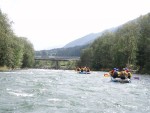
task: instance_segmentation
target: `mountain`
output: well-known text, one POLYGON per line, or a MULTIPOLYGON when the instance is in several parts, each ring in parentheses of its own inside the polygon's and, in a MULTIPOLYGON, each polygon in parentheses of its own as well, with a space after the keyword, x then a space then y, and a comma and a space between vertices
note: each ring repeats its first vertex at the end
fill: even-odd
POLYGON ((91 43, 97 38, 100 36, 101 36, 102 32, 98 32, 100 33, 92 33, 80 38, 73 41, 65 45, 64 48, 67 48, 72 47, 85 45, 91 43))
POLYGON ((119 27, 116 27, 104 30, 104 31, 96 33, 92 33, 80 38, 70 42, 63 47, 63 48, 67 48, 71 47, 80 46, 86 45, 91 43, 96 39, 101 36, 104 32, 109 31, 110 32, 114 32, 121 26, 117 26, 119 27))
POLYGON ((45 50, 35 51, 35 56, 38 57, 42 57, 57 56, 77 56, 79 57, 82 50, 90 46, 88 45, 93 42, 96 39, 100 37, 103 33, 107 31, 114 32, 116 32, 114 31, 118 28, 116 27, 114 28, 113 28, 97 33, 92 33, 80 38, 73 41, 67 44, 62 48, 58 48, 47 50, 45 50))

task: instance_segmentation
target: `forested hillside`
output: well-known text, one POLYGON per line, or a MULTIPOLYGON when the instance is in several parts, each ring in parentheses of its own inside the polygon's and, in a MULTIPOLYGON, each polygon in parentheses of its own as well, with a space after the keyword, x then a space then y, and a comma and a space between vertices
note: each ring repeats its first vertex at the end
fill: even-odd
POLYGON ((34 62, 34 51, 33 46, 26 38, 22 37, 17 37, 14 33, 11 27, 11 23, 7 17, 6 13, 5 15, 0 9, 0 67, 13 68, 18 68, 23 67, 21 68, 28 67, 32 67, 32 66, 34 62))
POLYGON ((85 50, 81 56, 81 60, 78 65, 81 66, 88 66, 96 70, 99 70, 103 68, 108 69, 106 68, 110 69, 114 67, 122 68, 128 66, 126 67, 138 69, 139 73, 149 73, 150 75, 150 13, 148 14, 140 17, 132 21, 130 21, 120 27, 114 32, 106 32, 102 34, 102 36, 97 39, 90 47, 85 50))
POLYGON ((73 57, 79 57, 83 49, 87 48, 89 45, 82 45, 84 46, 80 46, 65 48, 60 48, 48 50, 35 51, 35 56, 38 57, 43 57, 56 56, 60 56, 64 57, 62 56, 73 57))

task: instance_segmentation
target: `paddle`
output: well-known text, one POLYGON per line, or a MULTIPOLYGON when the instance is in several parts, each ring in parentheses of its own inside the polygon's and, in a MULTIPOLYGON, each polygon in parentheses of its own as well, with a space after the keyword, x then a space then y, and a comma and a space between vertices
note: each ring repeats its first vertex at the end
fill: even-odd
POLYGON ((105 77, 110 77, 110 74, 109 73, 105 73, 104 76, 105 77))
POLYGON ((139 80, 139 77, 135 76, 135 77, 132 78, 139 80))

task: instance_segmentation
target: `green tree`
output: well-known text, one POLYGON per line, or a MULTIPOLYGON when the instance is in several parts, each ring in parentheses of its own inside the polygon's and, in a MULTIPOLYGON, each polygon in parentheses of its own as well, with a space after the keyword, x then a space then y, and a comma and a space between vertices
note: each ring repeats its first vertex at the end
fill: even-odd
POLYGON ((84 54, 81 54, 80 60, 81 59, 78 63, 78 66, 83 67, 84 66, 91 67, 92 59, 92 53, 93 55, 92 50, 91 48, 87 48, 87 49, 82 50, 84 54))
POLYGON ((0 9, 0 60, 1 58, 0 62, 0 66, 8 66, 10 67, 13 63, 13 54, 11 46, 12 45, 11 40, 12 42, 12 36, 14 36, 14 35, 11 29, 11 25, 7 17, 7 15, 2 13, 0 9))
POLYGON ((22 38, 15 36, 11 27, 11 23, 8 19, 6 14, 3 14, 1 10, 0 11, 0 66, 6 66, 10 68, 17 68, 22 66, 23 67, 31 67, 33 65, 34 61, 34 50, 32 44, 24 38, 22 38))
POLYGON ((28 38, 25 38, 21 37, 23 38, 19 37, 22 39, 23 46, 24 44, 23 55, 22 68, 31 67, 34 65, 34 50, 33 45, 26 39, 28 38))
POLYGON ((88 61, 92 61, 90 63, 91 67, 97 70, 98 70, 101 68, 108 68, 117 67, 122 68, 126 66, 132 66, 136 67, 139 66, 140 68, 140 72, 149 73, 150 73, 149 69, 150 67, 150 12, 149 14, 142 16, 121 26, 119 26, 117 30, 114 31, 116 32, 106 32, 96 40, 94 41, 88 50, 89 50, 93 53, 88 54, 87 50, 86 52, 85 50, 81 55, 81 61, 79 62, 83 62, 85 65, 88 61))
POLYGON ((140 30, 140 38, 138 40, 138 44, 137 59, 137 65, 140 66, 140 70, 139 71, 143 73, 148 72, 146 73, 150 73, 149 69, 150 67, 150 13, 144 16, 142 16, 139 18, 140 30))

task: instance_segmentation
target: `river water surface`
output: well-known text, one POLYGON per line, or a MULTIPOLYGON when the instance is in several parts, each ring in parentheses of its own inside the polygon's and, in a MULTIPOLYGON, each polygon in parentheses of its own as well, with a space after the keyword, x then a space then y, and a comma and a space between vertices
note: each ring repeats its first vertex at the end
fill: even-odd
POLYGON ((146 75, 132 75, 137 76, 141 79, 132 79, 132 83, 119 83, 111 82, 109 77, 104 77, 104 72, 91 72, 91 74, 78 74, 74 71, 66 70, 52 70, 32 69, 27 70, 23 70, 7 72, 0 72, 0 113, 150 113, 150 76, 146 75))

